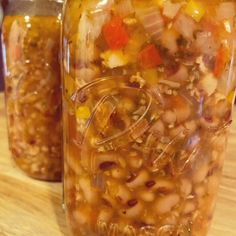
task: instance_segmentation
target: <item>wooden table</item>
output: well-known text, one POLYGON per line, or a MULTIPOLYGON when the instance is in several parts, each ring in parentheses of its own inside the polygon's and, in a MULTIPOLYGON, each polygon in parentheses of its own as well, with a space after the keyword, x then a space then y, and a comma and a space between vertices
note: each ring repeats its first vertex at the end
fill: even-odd
MULTIPOLYGON (((4 108, 3 95, 0 93, 0 236, 67 236, 68 234, 66 227, 65 218, 61 205, 62 199, 62 187, 60 183, 49 183, 33 180, 27 177, 18 170, 11 161, 8 150, 6 124, 4 108)), ((228 156, 225 165, 222 182, 220 190, 218 202, 212 227, 209 236, 236 236, 236 122, 235 122, 230 136, 228 150, 228 156)))

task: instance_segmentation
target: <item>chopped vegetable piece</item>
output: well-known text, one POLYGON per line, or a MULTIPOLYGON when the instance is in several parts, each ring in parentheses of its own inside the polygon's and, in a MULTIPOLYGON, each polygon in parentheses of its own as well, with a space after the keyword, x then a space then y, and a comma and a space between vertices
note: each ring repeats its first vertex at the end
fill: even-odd
POLYGON ((144 70, 142 73, 143 78, 146 80, 149 85, 156 85, 158 81, 158 73, 156 69, 146 69, 148 70, 144 70))
POLYGON ((114 68, 123 66, 127 64, 128 64, 128 57, 122 52, 124 51, 118 50, 109 50, 101 54, 101 58, 104 60, 103 63, 106 67, 110 68, 114 68))
POLYGON ((163 7, 164 3, 168 0, 153 0, 155 4, 159 6, 159 7, 163 7))
POLYGON ((114 16, 109 22, 104 25, 103 30, 103 35, 108 46, 112 49, 120 49, 124 47, 128 42, 129 40, 129 36, 127 31, 123 23, 121 18, 118 16, 114 16))
POLYGON ((173 3, 170 1, 165 1, 165 3, 163 5, 163 15, 171 19, 172 19, 176 16, 180 9, 182 5, 181 3, 173 3))
POLYGON ((233 102, 235 98, 235 91, 234 90, 230 92, 227 98, 228 102, 231 104, 233 104, 233 102))
POLYGON ((216 77, 220 77, 221 76, 223 72, 225 67, 228 60, 229 54, 228 50, 224 47, 221 47, 218 52, 216 57, 214 70, 214 74, 216 77))
POLYGON ((164 20, 158 7, 150 7, 137 11, 137 17, 140 21, 147 32, 153 39, 158 40, 160 37, 164 29, 164 20))
POLYGON ((139 57, 139 62, 141 67, 145 69, 152 68, 162 64, 162 61, 158 50, 154 44, 151 44, 147 46, 140 52, 139 57))
POLYGON ((199 2, 195 0, 190 0, 186 6, 185 11, 185 13, 191 16, 195 21, 199 22, 202 18, 204 15, 206 10, 205 9, 203 5, 199 2))
POLYGON ((179 35, 173 28, 171 29, 167 29, 163 31, 161 38, 161 42, 164 47, 168 49, 169 52, 173 54, 177 52, 178 50, 177 40, 179 36, 179 35))
POLYGON ((220 21, 226 19, 232 19, 234 17, 236 13, 236 9, 234 1, 228 2, 222 2, 218 7, 216 11, 216 16, 220 21))
POLYGON ((76 110, 76 118, 79 119, 88 119, 90 117, 91 113, 89 107, 85 106, 79 106, 76 110))
POLYGON ((225 32, 231 33, 232 31, 232 26, 230 21, 228 20, 224 20, 223 22, 225 30, 227 31, 225 32))

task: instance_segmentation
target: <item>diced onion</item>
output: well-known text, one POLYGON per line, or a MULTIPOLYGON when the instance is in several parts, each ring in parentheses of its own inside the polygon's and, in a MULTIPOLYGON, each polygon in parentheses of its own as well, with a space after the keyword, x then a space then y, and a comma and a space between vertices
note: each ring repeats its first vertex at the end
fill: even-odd
POLYGON ((171 29, 168 29, 164 31, 161 36, 161 42, 164 47, 168 49, 171 54, 173 54, 177 52, 178 50, 177 40, 178 34, 175 30, 171 29))
POLYGON ((221 21, 221 20, 228 19, 232 19, 236 14, 236 7, 235 2, 231 1, 232 2, 224 2, 220 4, 217 10, 217 19, 221 21))
POLYGON ((163 30, 164 30, 164 21, 158 8, 154 7, 150 7, 143 10, 137 10, 137 16, 143 25, 143 26, 145 29, 149 34, 149 35, 155 39, 159 39, 163 30))
POLYGON ((193 34, 194 32, 197 28, 197 26, 194 20, 190 17, 184 14, 179 14, 174 24, 175 29, 184 37, 188 39, 192 39, 193 38, 193 34))
POLYGON ((200 52, 209 55, 213 55, 217 52, 220 45, 218 44, 217 43, 213 36, 211 32, 198 32, 196 36, 196 41, 195 43, 198 50, 200 50, 200 52))
POLYGON ((134 8, 132 4, 131 0, 120 0, 116 7, 116 8, 118 15, 123 16, 121 17, 125 17, 133 13, 134 13, 134 8))
POLYGON ((166 1, 165 3, 164 1, 163 11, 163 15, 167 17, 172 19, 176 16, 180 9, 182 5, 181 3, 173 3, 170 1, 166 1))

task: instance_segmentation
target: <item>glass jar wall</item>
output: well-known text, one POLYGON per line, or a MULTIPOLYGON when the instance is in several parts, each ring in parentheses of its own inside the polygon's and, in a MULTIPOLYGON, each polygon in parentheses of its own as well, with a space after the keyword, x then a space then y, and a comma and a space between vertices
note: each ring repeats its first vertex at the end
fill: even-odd
POLYGON ((67 0, 64 14, 63 33, 63 75, 64 151, 65 158, 64 191, 67 216, 72 235, 130 235, 145 236, 178 235, 205 236, 209 228, 215 204, 220 177, 224 160, 229 127, 231 120, 232 105, 235 94, 235 30, 236 3, 232 1, 211 0, 207 1, 193 0, 166 1, 154 0, 100 0, 85 1, 67 0))
POLYGON ((34 178, 44 180, 56 181, 61 179, 62 157, 61 98, 59 51, 62 1, 35 0, 31 1, 14 0, 9 3, 3 23, 2 34, 4 64, 5 82, 6 106, 8 126, 10 151, 17 165, 28 175, 34 178))

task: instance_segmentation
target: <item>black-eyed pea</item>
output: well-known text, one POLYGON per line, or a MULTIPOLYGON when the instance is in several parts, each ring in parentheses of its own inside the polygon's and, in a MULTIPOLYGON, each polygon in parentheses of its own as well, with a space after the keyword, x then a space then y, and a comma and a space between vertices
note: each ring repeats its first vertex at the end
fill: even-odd
POLYGON ((176 96, 172 98, 172 106, 175 112, 177 121, 179 123, 181 123, 185 121, 190 117, 191 113, 191 106, 189 102, 184 97, 180 96, 176 96))
POLYGON ((171 137, 175 137, 182 134, 186 129, 185 128, 183 125, 178 125, 180 126, 177 126, 173 128, 169 131, 169 133, 171 137))
POLYGON ((127 176, 127 171, 125 169, 119 168, 115 168, 111 170, 111 176, 116 179, 125 179, 127 176))
POLYGON ((175 187, 174 183, 170 180, 162 178, 159 178, 154 181, 150 181, 146 182, 146 187, 152 190, 154 190, 160 193, 167 193, 174 192, 172 191, 176 188, 175 187))
POLYGON ((111 207, 111 206, 115 208, 116 206, 117 208, 117 201, 112 197, 108 194, 103 194, 101 198, 103 202, 104 205, 111 207))
POLYGON ((99 170, 105 171, 112 168, 117 165, 118 159, 120 156, 113 152, 109 152, 105 153, 94 153, 91 155, 90 166, 92 171, 97 172, 95 171, 99 170))
POLYGON ((207 190, 209 194, 215 194, 217 191, 219 186, 220 176, 218 175, 213 175, 209 177, 208 180, 207 190))
POLYGON ((162 120, 166 123, 169 124, 173 124, 175 123, 177 119, 176 114, 175 112, 171 110, 168 110, 164 112, 162 116, 162 120))
POLYGON ((130 188, 136 188, 142 186, 144 186, 147 181, 148 181, 149 177, 149 175, 147 171, 145 170, 143 170, 139 172, 136 176, 132 177, 131 178, 127 180, 126 185, 130 188))
POLYGON ((209 167, 208 163, 207 162, 203 162, 202 164, 196 167, 193 171, 193 182, 195 183, 199 183, 203 182, 206 178, 208 173, 209 167))
POLYGON ((179 219, 179 213, 176 211, 174 211, 170 213, 162 222, 162 224, 169 225, 175 225, 179 222, 176 221, 179 219))
POLYGON ((117 193, 115 197, 116 197, 117 201, 123 204, 127 203, 131 198, 131 193, 127 187, 123 185, 119 185, 117 193))
POLYGON ((92 211, 91 207, 90 207, 86 205, 82 206, 81 206, 75 209, 73 213, 73 216, 75 220, 78 225, 83 225, 91 223, 91 219, 90 214, 91 216, 92 211))
POLYGON ((169 212, 179 203, 180 199, 179 195, 174 193, 158 198, 160 199, 157 199, 154 205, 154 209, 156 213, 156 214, 161 215, 169 212))
POLYGON ((143 159, 141 157, 137 156, 129 156, 128 159, 129 166, 134 169, 138 169, 141 168, 141 167, 143 163, 143 159))
POLYGON ((165 129, 164 123, 163 123, 161 119, 160 119, 156 121, 151 127, 149 131, 160 135, 164 135, 165 129))
POLYGON ((201 117, 200 119, 200 123, 203 128, 208 129, 216 129, 218 126, 220 122, 220 119, 216 117, 201 117))
POLYGON ((154 215, 150 213, 147 214, 146 214, 142 217, 142 221, 146 224, 149 225, 155 225, 156 223, 156 218, 158 218, 154 215))
POLYGON ((79 185, 83 194, 85 200, 90 204, 95 204, 97 203, 99 198, 99 194, 97 190, 98 189, 96 189, 92 187, 90 179, 85 177, 81 177, 79 180, 79 185))
POLYGON ((199 184, 194 187, 194 192, 197 196, 199 198, 203 197, 206 193, 206 188, 204 184, 199 184))
POLYGON ((189 135, 190 134, 191 134, 195 132, 197 128, 197 124, 195 120, 191 120, 186 122, 185 121, 184 126, 185 128, 189 135))
POLYGON ((78 202, 82 202, 83 200, 83 196, 80 192, 76 192, 75 195, 75 200, 78 202))
POLYGON ((145 202, 152 202, 154 201, 156 196, 154 195, 156 194, 150 191, 144 190, 141 191, 140 190, 137 194, 138 197, 145 202))
POLYGON ((122 168, 126 168, 127 165, 125 160, 123 159, 125 158, 119 157, 118 160, 119 163, 122 168))
POLYGON ((120 211, 120 215, 126 218, 132 218, 137 219, 141 216, 143 211, 143 207, 142 203, 137 201, 138 200, 132 199, 134 200, 131 200, 127 203, 128 207, 129 208, 123 209, 120 211))
POLYGON ((216 78, 215 78, 213 74, 209 73, 210 74, 206 74, 203 78, 202 77, 198 84, 198 88, 200 92, 207 96, 211 96, 215 91, 217 87, 218 82, 216 78))
POLYGON ((191 199, 192 200, 187 200, 184 205, 183 209, 183 213, 185 214, 189 214, 193 212, 194 212, 195 208, 196 210, 196 205, 195 201, 191 199))
POLYGON ((183 178, 185 179, 181 179, 180 182, 180 190, 182 195, 186 197, 191 194, 192 190, 192 184, 189 179, 183 178))
POLYGON ((222 152, 224 152, 226 147, 227 139, 226 135, 224 134, 220 135, 219 135, 215 137, 212 144, 212 148, 217 151, 222 152))
POLYGON ((100 222, 108 222, 110 221, 112 217, 114 212, 113 212, 112 208, 105 207, 107 208, 102 208, 99 213, 98 216, 97 220, 100 222))

